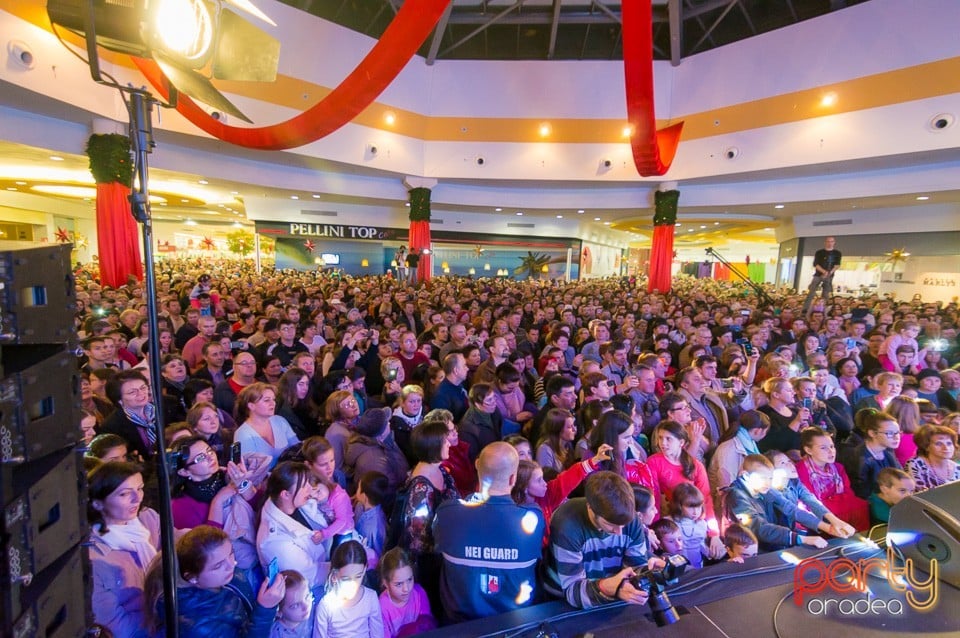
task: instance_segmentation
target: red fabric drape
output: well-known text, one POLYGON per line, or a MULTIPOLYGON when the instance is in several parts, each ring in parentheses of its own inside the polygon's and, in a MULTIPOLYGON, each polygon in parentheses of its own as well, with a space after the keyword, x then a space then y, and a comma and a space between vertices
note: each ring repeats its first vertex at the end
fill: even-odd
POLYGON ((670 290, 672 282, 671 269, 672 265, 674 232, 675 228, 673 224, 655 225, 650 258, 650 267, 648 281, 648 292, 658 291, 665 292, 670 290))
POLYGON ((622 3, 622 34, 626 99, 628 120, 633 129, 631 144, 636 168, 641 176, 663 175, 668 171, 676 153, 683 125, 683 121, 657 132, 654 103, 652 13, 651 0, 637 0, 622 3))
POLYGON ((128 275, 134 275, 138 281, 143 281, 143 267, 141 261, 138 226, 133 218, 128 198, 130 189, 122 184, 115 182, 97 184, 96 211, 97 219, 98 250, 101 285, 116 287, 126 284, 128 275))
MULTIPOLYGON (((410 252, 421 251, 427 248, 431 248, 431 234, 429 221, 410 221, 408 242, 410 252)), ((432 255, 421 253, 418 265, 417 280, 420 282, 428 282, 431 278, 431 261, 432 255)))
MULTIPOLYGON (((429 35, 451 0, 410 0, 403 3, 393 20, 374 47, 354 70, 329 94, 312 108, 285 122, 258 128, 245 128, 226 125, 214 119, 186 96, 181 95, 176 108, 184 117, 203 130, 217 138, 240 146, 268 150, 283 150, 298 147, 314 141, 335 131, 352 120, 376 99, 401 71, 429 35)), ((133 58, 134 63, 163 97, 168 98, 168 88, 159 67, 151 60, 133 58)), ((304 56, 305 63, 312 63, 310 56, 304 56)))

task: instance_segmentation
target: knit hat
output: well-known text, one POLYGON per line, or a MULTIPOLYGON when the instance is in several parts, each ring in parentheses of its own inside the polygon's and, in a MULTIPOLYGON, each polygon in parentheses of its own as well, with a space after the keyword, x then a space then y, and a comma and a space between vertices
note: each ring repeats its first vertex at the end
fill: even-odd
POLYGON ((357 434, 369 437, 377 437, 383 432, 392 415, 392 411, 388 406, 381 408, 372 408, 363 413, 354 429, 357 434))
POLYGON ((940 378, 940 374, 937 370, 930 368, 926 368, 918 373, 915 378, 919 382, 926 378, 933 377, 940 378))

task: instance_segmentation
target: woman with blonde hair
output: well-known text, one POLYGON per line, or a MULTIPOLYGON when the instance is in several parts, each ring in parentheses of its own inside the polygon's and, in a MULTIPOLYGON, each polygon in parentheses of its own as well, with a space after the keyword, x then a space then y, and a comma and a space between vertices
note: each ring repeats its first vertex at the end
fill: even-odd
POLYGON ((275 414, 276 404, 276 391, 273 386, 265 383, 255 382, 243 388, 237 398, 235 410, 236 422, 240 423, 234 438, 241 446, 242 454, 259 453, 267 454, 272 458, 270 467, 274 466, 282 453, 290 446, 300 442, 287 421, 282 417, 275 414))

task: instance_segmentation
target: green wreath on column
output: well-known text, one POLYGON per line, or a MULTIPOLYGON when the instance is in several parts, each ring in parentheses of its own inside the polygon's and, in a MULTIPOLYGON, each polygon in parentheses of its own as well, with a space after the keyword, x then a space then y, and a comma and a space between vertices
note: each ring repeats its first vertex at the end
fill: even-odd
POLYGON ((655 208, 653 222, 655 226, 667 225, 671 225, 675 224, 678 210, 679 190, 672 190, 668 191, 655 191, 655 208))
POLYGON ((409 200, 410 206, 409 219, 411 222, 420 221, 425 221, 429 222, 431 217, 430 200, 431 190, 423 187, 409 189, 409 200))
POLYGON ((89 160, 90 171, 97 183, 119 183, 127 187, 131 187, 134 169, 130 154, 130 141, 127 136, 119 134, 94 134, 89 137, 86 149, 89 160))

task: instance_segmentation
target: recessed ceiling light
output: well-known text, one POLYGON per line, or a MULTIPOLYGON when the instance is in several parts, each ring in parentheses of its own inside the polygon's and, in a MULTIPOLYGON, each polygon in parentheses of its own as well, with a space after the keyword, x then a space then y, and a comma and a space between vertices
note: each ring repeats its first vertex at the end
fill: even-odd
POLYGON ((775 209, 781 209, 785 208, 785 205, 781 204, 777 204, 776 206, 775 204, 775 209))
POLYGON ((239 195, 239 191, 230 191, 230 194, 235 196, 238 195, 239 195))
POLYGON ((410 207, 410 203, 408 202, 406 202, 405 205, 405 207, 410 207))
POLYGON ((397 118, 395 113, 391 111, 387 111, 384 116, 384 120, 386 124, 391 126, 395 124, 397 118))
POLYGON ((714 222, 714 225, 717 226, 721 223, 719 222, 714 222))
POLYGON ((556 215, 557 220, 558 219, 562 219, 563 217, 563 215, 556 215))
POLYGON ((196 226, 197 224, 197 222, 191 219, 187 219, 185 222, 185 225, 192 226, 196 226))
POLYGON ((600 217, 596 217, 595 216, 594 221, 601 221, 601 218, 600 217))
POLYGON ((524 213, 521 211, 517 211, 516 214, 518 216, 523 216, 524 213))
POLYGON ((551 131, 551 127, 549 123, 541 123, 538 130, 541 137, 546 137, 550 135, 551 131))
POLYGON ((16 181, 15 184, 19 186, 22 186, 27 185, 27 182, 25 181, 16 181))
POLYGON ((15 187, 7 187, 6 190, 11 191, 17 191, 19 190, 15 187))
POLYGON ((577 212, 579 214, 584 214, 585 212, 585 210, 583 209, 578 209, 577 212))
POLYGON ((633 128, 632 125, 627 125, 622 128, 622 135, 624 138, 628 138, 632 136, 633 132, 633 128))
POLYGON ((291 195, 290 198, 292 200, 299 200, 299 196, 297 195, 291 195))
POLYGON ((679 227, 683 225, 679 222, 676 222, 675 225, 675 227, 679 227))
POLYGON ((242 228, 242 224, 238 221, 236 221, 231 225, 235 228, 242 228))
POLYGON ((706 229, 707 227, 706 225, 702 225, 701 224, 700 229, 706 229))
POLYGON ((835 105, 838 99, 836 92, 829 92, 822 96, 821 101, 821 106, 825 107, 829 107, 835 105))
POLYGON ((604 224, 602 225, 607 225, 607 226, 611 225, 611 222, 607 221, 602 223, 604 224))
POLYGON ((64 158, 60 156, 54 155, 48 157, 52 161, 64 161, 64 158))
POLYGON ((916 199, 918 201, 926 201, 930 199, 929 196, 917 196, 916 199))
POLYGON ((312 198, 319 199, 321 196, 318 194, 312 194, 312 198))
POLYGON ((693 232, 694 229, 693 228, 689 228, 688 231, 689 232, 693 232))
POLYGON ((767 227, 763 229, 766 231, 770 231, 774 230, 770 227, 767 227))
POLYGON ((184 203, 188 203, 189 201, 189 199, 187 199, 184 198, 180 200, 182 201, 180 202, 184 203))
POLYGON ((199 181, 198 179, 198 184, 203 185, 207 185, 209 184, 208 180, 204 179, 200 179, 199 181))
POLYGON ((500 207, 496 207, 495 210, 495 212, 501 212, 503 209, 500 207))

